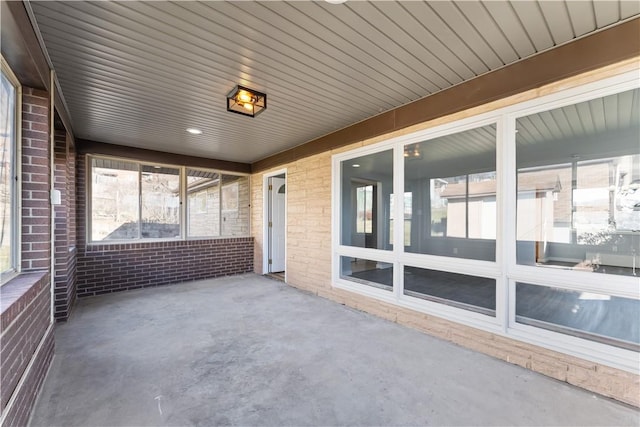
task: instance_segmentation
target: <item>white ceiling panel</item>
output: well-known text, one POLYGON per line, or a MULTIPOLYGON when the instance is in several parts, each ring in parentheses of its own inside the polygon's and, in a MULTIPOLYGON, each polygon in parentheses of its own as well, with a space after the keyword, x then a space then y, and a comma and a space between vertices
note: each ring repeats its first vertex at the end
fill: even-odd
POLYGON ((588 33, 596 29, 596 24, 594 2, 586 0, 575 0, 571 1, 566 1, 565 3, 568 9, 570 19, 570 23, 573 29, 575 36, 580 36, 588 33))
MULTIPOLYGON (((57 74, 77 138, 190 155, 250 163, 434 93, 591 32, 640 14, 639 1, 386 1, 367 2, 351 0, 338 5, 320 1, 269 2, 187 1, 118 1, 100 2, 78 1, 33 1, 29 3, 57 74), (268 94, 268 110, 254 119, 226 112, 225 95, 238 83, 268 94), (185 130, 191 126, 204 130, 202 135, 189 135, 185 130)), ((562 123, 539 130, 552 134, 567 125, 562 123)), ((527 123, 532 129, 541 126, 542 118, 527 123)), ((618 102, 638 104, 633 97, 618 102)))

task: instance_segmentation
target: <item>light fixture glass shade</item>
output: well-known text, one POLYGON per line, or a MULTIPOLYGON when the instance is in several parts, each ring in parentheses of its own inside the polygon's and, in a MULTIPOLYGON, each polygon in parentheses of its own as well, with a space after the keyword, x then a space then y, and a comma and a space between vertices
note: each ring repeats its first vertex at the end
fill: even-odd
POLYGON ((255 117, 267 108, 267 95, 263 93, 238 85, 227 95, 227 111, 252 117, 255 117))

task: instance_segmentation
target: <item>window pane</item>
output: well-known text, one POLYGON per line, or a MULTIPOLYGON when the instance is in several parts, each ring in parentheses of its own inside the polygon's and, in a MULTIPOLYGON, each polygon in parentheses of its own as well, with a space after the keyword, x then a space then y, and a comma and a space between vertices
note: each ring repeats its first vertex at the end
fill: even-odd
POLYGON ((373 185, 363 185, 365 186, 355 188, 357 197, 356 204, 357 207, 356 212, 356 233, 364 233, 371 234, 373 229, 372 227, 373 209, 373 185))
POLYGON ((2 212, 2 220, 0 226, 0 272, 9 271, 13 266, 13 259, 14 221, 14 206, 13 163, 15 136, 15 112, 16 106, 15 89, 3 72, 2 72, 0 94, 0 148, 1 152, 0 165, 0 208, 2 212))
POLYGON ((404 150, 405 182, 405 191, 412 194, 411 203, 405 202, 405 219, 410 221, 410 239, 405 239, 407 252, 473 259, 495 261, 496 215, 496 125, 489 125, 483 127, 405 146, 404 150))
POLYGON ((347 280, 379 288, 387 290, 392 290, 393 284, 393 264, 359 258, 343 257, 341 259, 341 266, 340 277, 347 280))
POLYGON ((219 173, 189 169, 187 172, 187 198, 188 232, 188 237, 214 237, 220 235, 220 177, 219 173))
POLYGON ((138 164, 115 160, 93 158, 91 174, 91 237, 92 241, 134 239, 139 238, 139 175, 138 164))
POLYGON ((245 176, 226 175, 222 175, 221 201, 222 205, 222 215, 221 236, 244 236, 249 235, 250 196, 249 187, 249 177, 245 176))
POLYGON ((393 153, 391 149, 383 152, 368 155, 344 161, 341 165, 342 204, 341 219, 341 243, 344 245, 391 250, 392 246, 390 230, 390 196, 393 190, 393 153))
POLYGON ((434 189, 431 193, 431 236, 452 237, 466 238, 467 230, 467 208, 466 203, 467 181, 467 175, 461 176, 430 179, 430 188, 434 189))
POLYGON ((482 313, 495 317, 496 299, 496 279, 483 278, 474 276, 406 266, 404 270, 404 294, 482 313))
MULTIPOLYGON (((412 202, 412 192, 405 192, 404 195, 404 245, 408 247, 411 243, 411 224, 412 202)), ((394 210, 394 195, 390 194, 390 203, 389 201, 390 211, 390 243, 393 243, 394 210)))
POLYGON ((143 165, 141 177, 141 238, 171 238, 180 237, 180 227, 179 223, 180 211, 180 188, 179 169, 147 165, 143 165))
POLYGON ((518 188, 517 199, 517 260, 519 264, 570 269, 620 275, 636 275, 640 260, 640 148, 637 138, 640 133, 640 91, 637 89, 517 119, 516 155, 518 188))
POLYGON ((517 322, 571 335, 638 351, 640 350, 640 300, 556 288, 523 283, 516 283, 516 318, 517 322))

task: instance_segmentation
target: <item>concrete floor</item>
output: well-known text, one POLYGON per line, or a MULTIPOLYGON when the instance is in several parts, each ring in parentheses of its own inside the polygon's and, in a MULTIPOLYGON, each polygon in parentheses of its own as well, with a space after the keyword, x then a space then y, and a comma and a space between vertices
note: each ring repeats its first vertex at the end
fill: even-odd
POLYGON ((291 426, 326 425, 640 425, 639 411, 546 377, 300 291, 279 282, 253 275, 246 275, 122 293, 80 300, 69 322, 58 326, 56 333, 56 355, 32 418, 32 426, 259 425, 291 426))

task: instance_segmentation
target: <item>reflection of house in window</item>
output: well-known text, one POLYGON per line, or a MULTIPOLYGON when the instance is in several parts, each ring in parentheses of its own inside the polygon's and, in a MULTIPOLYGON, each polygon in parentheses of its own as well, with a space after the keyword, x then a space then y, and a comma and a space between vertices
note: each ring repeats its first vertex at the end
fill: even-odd
POLYGON ((247 176, 221 174, 217 172, 193 169, 187 169, 188 233, 190 237, 211 237, 237 235, 242 235, 248 233, 249 201, 249 180, 247 176))
POLYGON ((518 240, 547 241, 566 243, 571 242, 571 164, 564 164, 518 171, 518 215, 517 219, 518 229, 518 240))
POLYGON ((189 235, 201 237, 206 236, 218 236, 220 233, 219 221, 220 179, 220 175, 214 172, 189 169, 187 172, 188 176, 187 181, 188 221, 189 235))
POLYGON ((495 239, 496 233, 496 176, 495 171, 481 174, 473 174, 444 179, 432 179, 431 184, 433 189, 432 214, 432 236, 438 236, 484 239, 495 239))
POLYGON ((222 209, 225 211, 234 211, 238 209, 238 183, 234 181, 234 183, 226 185, 222 187, 222 209))

